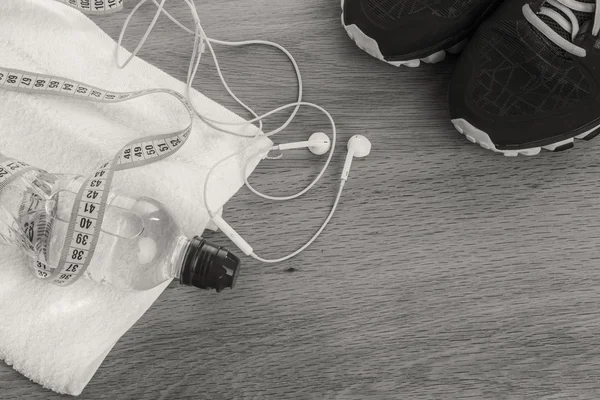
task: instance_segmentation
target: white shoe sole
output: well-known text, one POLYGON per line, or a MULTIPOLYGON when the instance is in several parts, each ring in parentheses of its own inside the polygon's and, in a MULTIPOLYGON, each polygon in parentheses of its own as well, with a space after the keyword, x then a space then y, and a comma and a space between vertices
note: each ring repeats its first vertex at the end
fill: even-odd
MULTIPOLYGON (((421 62, 430 63, 430 64, 437 63, 445 59, 447 53, 456 54, 461 52, 469 41, 466 39, 447 49, 438 51, 424 58, 401 61, 389 61, 384 58, 376 41, 368 36, 359 28, 355 24, 347 25, 344 22, 344 15, 342 11, 341 21, 348 35, 356 44, 361 49, 375 58, 394 66, 399 67, 401 65, 414 68, 420 66, 421 62)), ((341 6, 343 11, 345 0, 341 0, 341 6)))
POLYGON ((585 139, 595 131, 600 128, 600 125, 583 133, 568 139, 562 140, 549 145, 515 150, 505 150, 497 149, 488 134, 474 126, 464 119, 453 119, 452 122, 457 130, 467 138, 470 142, 478 144, 483 148, 495 152, 504 154, 505 156, 514 157, 519 155, 532 156, 539 154, 542 149, 550 151, 556 151, 565 150, 574 146, 575 139, 585 139))

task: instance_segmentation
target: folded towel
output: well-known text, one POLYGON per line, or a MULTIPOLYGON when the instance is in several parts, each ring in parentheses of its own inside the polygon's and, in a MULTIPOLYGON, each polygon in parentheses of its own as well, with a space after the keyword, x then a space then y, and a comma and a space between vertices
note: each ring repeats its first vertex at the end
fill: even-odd
MULTIPOLYGON (((122 293, 84 279, 67 288, 60 288, 33 278, 28 267, 28 260, 17 250, 2 246, 0 254, 0 358, 29 378, 57 392, 75 395, 80 394, 115 343, 143 315, 168 284, 143 293, 122 293)), ((155 133, 165 133, 184 127, 188 122, 185 110, 169 96, 153 95, 120 104, 99 104, 60 97, 36 95, 0 90, 0 149, 2 153, 52 172, 88 175, 98 163, 111 157, 129 140, 155 133)), ((110 90, 123 91, 162 87, 184 92, 184 84, 141 60, 135 59, 124 71, 115 68, 113 58, 115 43, 90 20, 78 11, 58 2, 43 0, 1 0, 0 5, 0 65, 35 72, 67 77, 110 90)), ((210 218, 203 206, 202 188, 208 168, 224 157, 252 144, 248 152, 271 145, 270 139, 242 139, 210 129, 196 118, 191 137, 178 153, 161 162, 116 174, 113 188, 122 192, 152 197, 166 204, 174 213, 188 235, 201 234, 210 218)), ((219 209, 242 185, 243 159, 235 159, 219 168, 211 180, 209 202, 212 209, 219 209)), ((195 101, 203 112, 218 120, 237 121, 242 119, 195 91, 195 101)), ((246 127, 245 134, 255 129, 246 127)))

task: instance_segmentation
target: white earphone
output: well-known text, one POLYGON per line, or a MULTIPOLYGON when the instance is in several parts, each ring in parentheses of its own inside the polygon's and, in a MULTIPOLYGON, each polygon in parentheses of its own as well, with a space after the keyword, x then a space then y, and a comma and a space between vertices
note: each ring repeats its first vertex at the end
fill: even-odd
MULTIPOLYGON (((212 216, 212 219, 215 224, 243 253, 265 263, 271 263, 282 262, 295 256, 312 244, 326 227, 336 210, 346 181, 347 181, 352 163, 354 157, 360 158, 365 157, 370 154, 371 148, 371 143, 365 136, 359 135, 355 135, 348 142, 348 152, 341 177, 339 190, 333 206, 329 214, 324 222, 319 229, 307 243, 299 249, 287 256, 273 260, 264 259, 256 255, 251 245, 247 242, 221 217, 217 215, 212 216)), ((326 153, 330 148, 331 142, 327 136, 321 132, 312 134, 308 141, 285 144, 274 146, 272 150, 287 150, 308 147, 313 154, 321 155, 326 153)))
MULTIPOLYGON (((140 0, 128 16, 120 34, 115 54, 115 59, 118 67, 123 68, 136 56, 149 36, 161 13, 165 15, 182 29, 193 35, 195 41, 188 71, 186 90, 186 97, 194 113, 207 125, 221 132, 237 136, 258 138, 264 136, 270 137, 282 131, 292 122, 301 106, 307 106, 321 111, 329 120, 332 131, 331 139, 324 133, 318 132, 311 135, 308 141, 281 144, 261 149, 250 155, 244 171, 245 184, 255 194, 269 200, 282 201, 294 199, 306 193, 320 180, 330 163, 335 149, 337 133, 335 123, 331 115, 323 108, 315 104, 302 101, 303 85, 299 68, 293 56, 284 48, 276 43, 259 40, 252 40, 236 42, 229 42, 209 38, 203 29, 193 0, 183 0, 188 6, 194 20, 194 30, 187 28, 164 9, 166 0, 149 0, 157 6, 156 14, 136 48, 122 64, 119 59, 121 43, 128 24, 135 13, 147 0, 140 0), (296 102, 285 105, 259 116, 236 96, 228 86, 223 76, 212 44, 231 46, 241 46, 253 44, 260 44, 274 47, 282 51, 290 60, 296 73, 298 84, 298 98, 296 102), (281 151, 306 148, 316 155, 329 154, 320 172, 308 186, 296 194, 287 196, 270 196, 257 191, 248 181, 247 168, 254 157, 268 154, 272 150, 281 151), (202 55, 207 48, 211 54, 219 77, 224 87, 234 100, 254 116, 251 120, 239 122, 218 121, 203 114, 196 106, 191 95, 192 83, 197 73, 202 55), (270 132, 262 133, 263 120, 267 117, 293 107, 293 111, 284 124, 270 132), (248 126, 258 122, 258 134, 248 135, 224 127, 232 126, 248 126)), ((335 212, 337 207, 354 158, 368 156, 372 145, 366 137, 355 134, 348 143, 348 152, 341 178, 339 190, 331 210, 324 222, 319 229, 307 243, 293 253, 278 259, 264 259, 256 255, 252 247, 221 217, 211 210, 208 201, 208 186, 211 176, 217 167, 228 160, 245 152, 246 148, 221 160, 210 168, 205 179, 203 195, 204 204, 213 222, 245 254, 265 263, 273 263, 285 261, 297 255, 313 243, 325 228, 335 212)))
POLYGON ((311 152, 316 155, 322 155, 327 153, 331 148, 331 141, 328 136, 324 133, 320 132, 316 132, 310 136, 308 141, 283 144, 275 146, 274 150, 281 150, 279 151, 297 149, 308 147, 311 152))
POLYGON ((347 180, 348 178, 353 159, 355 158, 361 158, 365 157, 369 155, 371 150, 371 144, 369 140, 365 137, 361 135, 354 135, 349 141, 347 146, 348 152, 343 170, 342 176, 341 180, 347 180))

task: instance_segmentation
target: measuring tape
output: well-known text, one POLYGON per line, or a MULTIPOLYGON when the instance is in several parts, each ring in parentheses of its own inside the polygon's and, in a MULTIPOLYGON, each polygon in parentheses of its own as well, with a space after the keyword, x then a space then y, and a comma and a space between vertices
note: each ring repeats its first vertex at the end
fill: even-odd
POLYGON ((63 3, 64 3, 73 7, 87 14, 104 15, 114 13, 123 10, 123 0, 56 0, 63 3))
POLYGON ((52 270, 47 266, 48 254, 48 239, 51 233, 53 222, 57 211, 51 210, 49 214, 45 206, 46 202, 45 198, 36 193, 32 188, 28 188, 23 194, 18 214, 17 222, 22 234, 21 240, 31 249, 37 260, 33 267, 35 274, 42 278, 47 278, 52 270))
MULTIPOLYGON (((31 171, 39 171, 38 169, 20 161, 7 157, 0 153, 0 192, 15 180, 24 174, 31 171)), ((27 248, 33 250, 32 243, 36 243, 32 240, 34 235, 28 233, 31 225, 29 221, 25 221, 21 224, 19 220, 19 226, 22 228, 21 231, 24 235, 18 235, 14 239, 27 248), (29 241, 25 240, 25 236, 31 239, 29 241)), ((25 211, 25 201, 22 202, 19 212, 19 216, 26 215, 28 211, 25 211)))
MULTIPOLYGON (((46 239, 49 236, 54 215, 45 213, 45 205, 43 197, 33 189, 35 187, 30 187, 23 195, 17 218, 18 228, 21 234, 14 237, 17 242, 35 254, 42 256, 46 261, 48 244, 46 239)), ((44 172, 39 169, 22 162, 12 159, 0 154, 0 192, 12 182, 26 173, 31 171, 44 172)), ((38 259, 33 267, 37 276, 44 278, 49 276, 48 267, 46 263, 38 259)))
MULTIPOLYGON (((50 94, 103 103, 118 103, 147 95, 161 93, 173 96, 184 105, 190 117, 190 124, 184 129, 173 133, 153 135, 128 142, 111 160, 101 163, 85 181, 76 196, 62 252, 57 267, 50 267, 41 260, 37 260, 34 267, 37 276, 60 286, 68 286, 81 277, 91 262, 99 238, 107 201, 115 172, 139 167, 165 159, 179 150, 187 140, 191 132, 193 121, 193 110, 184 96, 177 92, 169 89, 153 89, 130 92, 119 92, 109 91, 67 78, 40 74, 14 69, 8 69, 0 66, 0 88, 21 92, 40 94, 50 94)), ((23 203, 32 202, 32 206, 21 206, 20 225, 32 230, 29 238, 36 239, 43 235, 47 235, 52 216, 44 216, 43 202, 33 203, 36 195, 32 193, 28 198, 24 198, 23 203), (37 224, 37 228, 31 227, 31 223, 37 224)), ((0 191, 23 174, 36 168, 24 163, 0 155, 0 191)), ((104 5, 116 3, 110 0, 103 0, 104 5)), ((78 5, 89 3, 84 0, 77 0, 78 5)), ((45 248, 39 248, 35 251, 45 253, 45 248)), ((115 2, 122 7, 122 1, 115 2)), ((93 1, 99 5, 101 1, 93 1)))
POLYGON ((7 157, 0 153, 0 192, 9 184, 16 179, 27 172, 34 170, 36 170, 36 168, 29 165, 29 164, 7 157))

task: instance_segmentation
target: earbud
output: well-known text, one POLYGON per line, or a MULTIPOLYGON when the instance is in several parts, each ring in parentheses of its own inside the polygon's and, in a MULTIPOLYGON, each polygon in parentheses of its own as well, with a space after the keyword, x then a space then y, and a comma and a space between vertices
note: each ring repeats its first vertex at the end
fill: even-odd
POLYGON ((344 181, 348 179, 349 174, 352 163, 354 157, 361 158, 365 157, 370 154, 371 148, 371 143, 365 136, 359 135, 354 135, 349 141, 347 146, 348 152, 343 170, 341 179, 344 181))
POLYGON ((285 150, 298 149, 308 147, 311 152, 316 155, 322 155, 326 153, 330 150, 331 146, 331 142, 329 138, 325 133, 321 132, 316 132, 311 135, 308 141, 283 144, 276 146, 276 149, 281 151, 285 150))
POLYGON ((331 146, 331 142, 329 138, 325 133, 321 132, 317 132, 310 135, 309 141, 314 142, 318 142, 316 145, 309 146, 309 150, 316 155, 321 155, 325 154, 330 150, 331 146))

